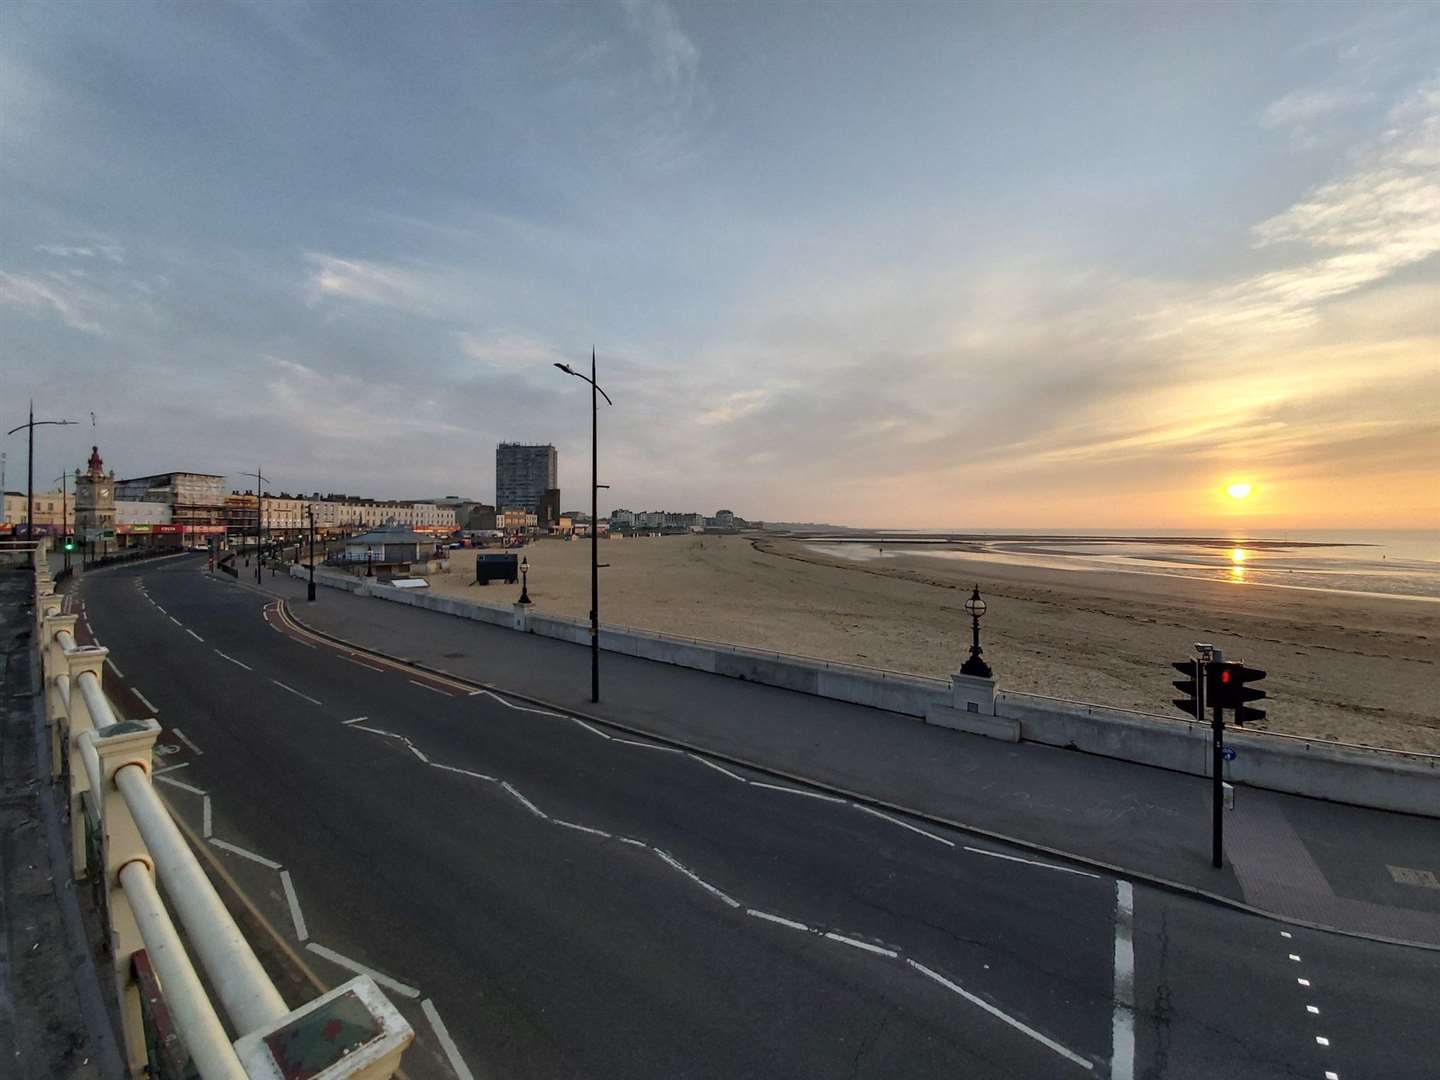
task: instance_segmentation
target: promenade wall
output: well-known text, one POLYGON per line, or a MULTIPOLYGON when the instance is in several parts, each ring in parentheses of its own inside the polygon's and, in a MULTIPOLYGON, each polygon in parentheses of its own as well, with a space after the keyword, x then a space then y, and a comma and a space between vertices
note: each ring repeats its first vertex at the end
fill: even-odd
MULTIPOLYGON (((1225 767, 1225 779, 1231 783, 1440 818, 1440 756, 1357 747, 1276 734, 1228 728, 1226 742, 1237 754, 1225 767)), ((628 628, 601 628, 600 646, 608 651, 888 711, 923 721, 929 712, 954 705, 949 682, 908 674, 628 628)), ((999 692, 995 699, 995 715, 1017 722, 1021 740, 1202 776, 1211 775, 1210 724, 1196 721, 1015 692, 999 692)), ((587 622, 418 590, 400 590, 371 579, 317 569, 316 584, 577 644, 589 644, 587 622)), ((296 565, 291 574, 303 579, 309 571, 296 565)))

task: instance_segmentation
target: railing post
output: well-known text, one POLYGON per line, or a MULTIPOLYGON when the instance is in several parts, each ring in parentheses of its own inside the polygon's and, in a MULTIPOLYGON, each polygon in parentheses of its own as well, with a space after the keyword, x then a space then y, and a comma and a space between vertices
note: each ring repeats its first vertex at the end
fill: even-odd
POLYGON ((52 759, 52 779, 63 775, 66 739, 68 735, 68 723, 66 697, 61 693, 57 680, 62 676, 69 677, 64 647, 58 636, 63 630, 73 636, 78 615, 56 613, 46 617, 41 629, 40 650, 46 697, 46 717, 50 727, 52 759))
POLYGON ((103 683, 103 665, 109 649, 101 647, 82 646, 64 655, 68 673, 70 691, 68 715, 65 736, 67 748, 70 784, 69 807, 72 837, 72 859, 75 880, 86 878, 85 821, 83 795, 89 788, 88 775, 83 762, 80 741, 85 732, 95 730, 93 719, 78 685, 79 676, 88 671, 103 683))
POLYGON ((136 765, 150 775, 153 747, 161 728, 154 719, 121 722, 95 733, 93 744, 100 759, 103 791, 91 796, 101 799, 102 846, 109 924, 109 941, 127 1065, 131 1077, 146 1076, 148 1058, 144 1035, 140 990, 134 974, 133 955, 145 947, 134 913, 120 877, 123 868, 138 861, 153 875, 153 863, 127 804, 115 782, 115 774, 122 769, 136 765))

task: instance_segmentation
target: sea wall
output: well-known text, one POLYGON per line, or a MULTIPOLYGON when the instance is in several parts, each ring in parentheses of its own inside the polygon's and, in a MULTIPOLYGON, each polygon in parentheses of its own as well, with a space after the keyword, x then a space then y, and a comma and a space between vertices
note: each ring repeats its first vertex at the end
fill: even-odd
MULTIPOLYGON (((1201 776, 1211 775, 1211 730, 1208 723, 1015 692, 996 693, 993 718, 957 716, 951 686, 945 681, 726 644, 687 639, 627 628, 603 628, 599 640, 604 650, 897 713, 975 734, 1012 740, 1018 723, 1018 739, 1201 776)), ((1440 756, 1361 748, 1230 728, 1225 739, 1236 755, 1225 766, 1225 778, 1233 783, 1389 810, 1440 817, 1440 756)), ((578 620, 415 590, 394 589, 375 580, 317 569, 317 584, 578 644, 589 643, 589 625, 578 620)), ((303 579, 309 571, 297 565, 291 574, 303 579)))

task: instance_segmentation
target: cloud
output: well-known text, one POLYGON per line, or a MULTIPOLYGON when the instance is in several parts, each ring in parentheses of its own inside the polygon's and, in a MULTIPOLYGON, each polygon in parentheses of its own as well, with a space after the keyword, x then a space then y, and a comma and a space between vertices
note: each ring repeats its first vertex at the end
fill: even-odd
POLYGON ((90 293, 54 280, 47 280, 23 274, 0 271, 0 304, 16 307, 35 314, 49 313, 59 317, 67 326, 86 333, 99 334, 102 328, 94 318, 95 297, 90 293))
POLYGON ((730 424, 765 407, 772 394, 772 388, 760 387, 729 394, 723 401, 697 416, 697 422, 704 425, 730 424))
POLYGON ((428 311, 431 305, 429 291, 420 275, 389 264, 355 259, 346 259, 322 253, 307 252, 304 257, 311 267, 307 284, 307 302, 312 306, 325 299, 336 299, 387 307, 418 313, 428 311))
POLYGON ((646 41, 651 54, 656 81, 679 94, 688 95, 695 81, 699 62, 699 51, 682 27, 675 11, 665 0, 621 0, 630 26, 646 41))
POLYGON ((1312 87, 1294 90, 1269 104, 1261 113, 1260 122, 1265 128, 1305 128, 1324 117, 1375 101, 1374 93, 1349 89, 1312 87))
POLYGON ((125 262, 124 249, 118 244, 112 241, 101 241, 84 244, 38 244, 33 246, 35 251, 61 258, 83 258, 90 259, 99 257, 118 264, 125 262))
POLYGON ((458 335, 461 350, 467 358, 489 368, 525 372, 545 370, 554 363, 567 362, 567 357, 548 343, 518 334, 500 334, 484 338, 465 331, 458 335))

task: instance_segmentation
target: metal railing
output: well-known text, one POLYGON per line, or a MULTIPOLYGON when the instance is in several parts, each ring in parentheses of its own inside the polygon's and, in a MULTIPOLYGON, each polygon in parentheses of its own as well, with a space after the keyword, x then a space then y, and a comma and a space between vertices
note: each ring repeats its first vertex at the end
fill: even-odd
POLYGON ((285 1041, 264 1036, 314 1023, 340 994, 362 1000, 375 1018, 378 1034, 360 1053, 338 1054, 325 1075, 381 1080, 392 1076, 414 1032, 365 974, 294 1010, 288 1007, 209 880, 152 784, 152 753, 160 727, 154 719, 119 720, 105 695, 102 681, 108 648, 78 644, 73 633, 77 616, 64 613, 41 543, 32 545, 37 635, 44 680, 53 774, 69 791, 73 877, 92 880, 103 915, 122 1028, 122 1051, 129 1076, 240 1080, 286 1074, 275 1049, 285 1041), (228 1031, 186 949, 189 943, 231 1026, 228 1031), (157 878, 179 917, 184 943, 158 891, 157 878))

